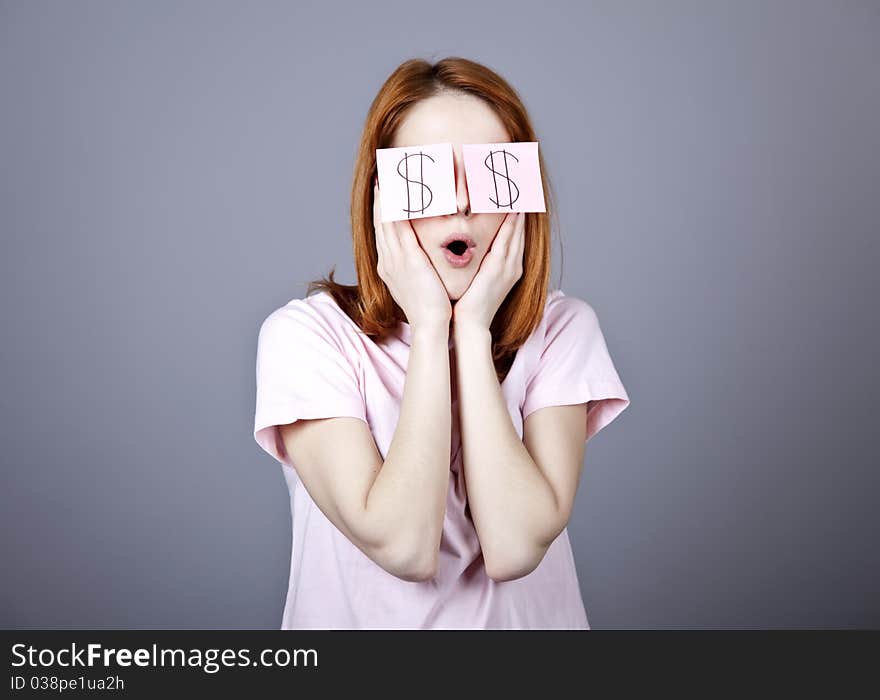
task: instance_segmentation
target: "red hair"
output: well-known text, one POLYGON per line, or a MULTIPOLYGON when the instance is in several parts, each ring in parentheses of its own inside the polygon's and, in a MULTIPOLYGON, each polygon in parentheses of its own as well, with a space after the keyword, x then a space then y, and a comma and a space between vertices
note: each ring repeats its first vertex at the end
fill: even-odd
MULTIPOLYGON (((378 259, 373 222, 373 179, 376 174, 375 149, 389 147, 396 130, 413 104, 430 96, 451 91, 479 97, 493 108, 505 126, 511 141, 538 141, 531 121, 518 94, 502 77, 484 65, 459 57, 448 57, 432 64, 422 59, 411 59, 404 62, 388 77, 371 104, 361 138, 354 167, 350 216, 357 285, 343 285, 333 279, 335 265, 326 278, 310 282, 306 293, 323 290, 332 295, 336 302, 368 336, 383 338, 406 317, 377 272, 378 259)), ((551 268, 551 237, 552 191, 543 158, 539 148, 546 212, 525 213, 523 273, 499 308, 491 324, 492 355, 499 381, 503 381, 518 349, 527 339, 540 321, 546 301, 551 268)))

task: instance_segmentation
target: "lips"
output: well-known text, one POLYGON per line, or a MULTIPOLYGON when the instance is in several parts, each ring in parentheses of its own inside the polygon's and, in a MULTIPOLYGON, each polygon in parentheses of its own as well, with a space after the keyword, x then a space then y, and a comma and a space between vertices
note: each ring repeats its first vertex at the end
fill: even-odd
POLYGON ((464 241, 467 245, 468 248, 476 248, 476 243, 469 235, 461 233, 453 233, 445 238, 440 245, 441 248, 445 248, 454 241, 464 241))
POLYGON ((472 249, 468 248, 460 255, 456 255, 453 251, 448 248, 444 248, 443 251, 445 257, 448 263, 452 266, 458 268, 466 267, 473 259, 472 249))
POLYGON ((464 267, 468 265, 473 258, 473 249, 476 248, 476 243, 469 235, 462 233, 453 233, 446 237, 441 244, 445 259, 454 267, 464 267))

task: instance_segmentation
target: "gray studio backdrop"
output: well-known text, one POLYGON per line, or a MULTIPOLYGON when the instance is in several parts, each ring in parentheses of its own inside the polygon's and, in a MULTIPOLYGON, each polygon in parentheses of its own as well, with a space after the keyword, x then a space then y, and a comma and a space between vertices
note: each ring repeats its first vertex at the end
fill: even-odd
POLYGON ((405 58, 462 55, 487 63, 512 81, 531 111, 559 200, 561 240, 554 240, 554 283, 594 306, 633 405, 590 444, 570 532, 592 627, 880 627, 880 549, 877 545, 878 247, 880 152, 880 3, 870 2, 471 3, 442 3, 1 2, 0 7, 0 212, 2 216, 2 590, 0 626, 26 628, 278 628, 290 555, 290 511, 281 469, 252 442, 255 342, 262 319, 336 264, 341 281, 354 282, 348 221, 349 189, 355 148, 369 103, 388 74, 405 58))

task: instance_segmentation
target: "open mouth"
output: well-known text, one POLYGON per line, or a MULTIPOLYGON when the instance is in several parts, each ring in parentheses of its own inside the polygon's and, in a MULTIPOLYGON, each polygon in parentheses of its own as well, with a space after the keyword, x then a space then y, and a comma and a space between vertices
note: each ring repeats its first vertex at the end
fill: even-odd
POLYGON ((445 247, 456 255, 461 256, 468 249, 468 245, 465 241, 461 240, 454 240, 445 247))
POLYGON ((467 249, 476 247, 475 241, 466 233, 457 232, 449 235, 441 242, 441 247, 448 249, 458 255, 462 255, 467 249))
POLYGON ((454 267, 463 267, 469 264, 473 258, 473 249, 477 246, 472 238, 464 234, 451 234, 443 243, 444 255, 447 261, 454 267))

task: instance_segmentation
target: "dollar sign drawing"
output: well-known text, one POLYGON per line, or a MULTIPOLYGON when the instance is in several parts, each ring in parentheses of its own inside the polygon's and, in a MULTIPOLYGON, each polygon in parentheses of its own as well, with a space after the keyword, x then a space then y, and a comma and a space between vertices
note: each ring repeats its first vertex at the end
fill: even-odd
POLYGON ((519 197, 520 192, 515 182, 510 179, 507 158, 509 156, 518 162, 520 160, 517 157, 503 149, 499 151, 490 151, 484 161, 484 165, 492 172, 495 189, 495 199, 489 198, 499 208, 508 206, 512 209, 512 205, 519 197), (500 201, 500 196, 498 190, 498 177, 500 176, 507 180, 508 198, 508 202, 503 204, 500 201), (497 152, 503 154, 504 172, 495 169, 494 156, 497 152), (516 190, 515 197, 512 191, 516 190))
POLYGON ((407 206, 404 210, 408 216, 412 213, 424 213, 431 203, 433 198, 433 194, 431 188, 424 183, 423 159, 427 158, 434 162, 434 159, 429 155, 420 151, 419 153, 407 154, 399 161, 397 168, 397 172, 406 182, 407 202, 407 206), (420 185, 421 204, 421 208, 411 209, 412 204, 410 196, 410 184, 420 185), (419 179, 410 179, 408 162, 410 158, 415 158, 419 157, 419 179), (427 190, 428 200, 426 204, 425 200, 425 194, 427 190), (400 171, 403 166, 404 172, 400 171))

